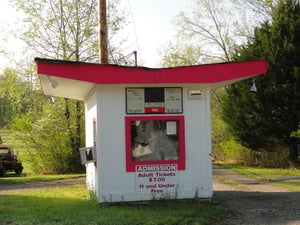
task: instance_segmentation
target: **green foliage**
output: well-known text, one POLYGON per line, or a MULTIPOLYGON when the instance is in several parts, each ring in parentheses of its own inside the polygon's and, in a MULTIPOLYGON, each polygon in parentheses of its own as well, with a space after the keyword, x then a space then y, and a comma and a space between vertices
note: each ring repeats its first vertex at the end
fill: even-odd
MULTIPOLYGON (((99 62, 98 28, 99 24, 98 17, 98 0, 11 0, 14 4, 15 8, 24 13, 24 17, 23 21, 24 27, 24 31, 21 38, 25 41, 29 48, 40 57, 89 62, 99 62)), ((126 41, 117 34, 127 25, 126 11, 121 8, 121 0, 113 0, 107 4, 109 43, 108 47, 110 60, 115 63, 125 63, 120 52, 123 45, 126 41)))
MULTIPOLYGON (((38 173, 56 173, 60 174, 83 170, 80 164, 79 152, 77 148, 74 154, 70 137, 70 128, 74 127, 75 125, 68 126, 68 121, 65 115, 65 106, 62 101, 64 99, 57 99, 54 103, 50 101, 45 102, 42 109, 42 113, 37 118, 37 115, 30 113, 24 114, 23 116, 16 118, 11 126, 11 131, 15 140, 15 145, 23 149, 26 153, 23 157, 24 161, 30 162, 33 172, 38 173), (72 159, 77 152, 77 163, 72 159), (77 166, 77 168, 72 168, 77 166)), ((73 119, 67 118, 71 121, 76 121, 73 119)))
POLYGON ((298 1, 290 0, 281 1, 273 14, 272 21, 263 23, 260 27, 255 30, 254 37, 244 46, 238 50, 235 59, 238 60, 247 60, 257 58, 265 58, 269 61, 268 68, 268 72, 266 75, 256 78, 256 83, 258 90, 256 94, 248 92, 252 81, 246 81, 237 83, 227 88, 228 95, 224 98, 223 110, 224 114, 224 119, 229 125, 232 132, 242 144, 249 148, 256 149, 264 148, 270 151, 277 145, 285 145, 289 147, 290 153, 290 160, 296 164, 298 160, 297 140, 291 137, 291 133, 296 132, 298 129, 300 118, 299 110, 300 106, 300 57, 300 6, 298 1))
POLYGON ((273 167, 286 167, 291 166, 289 162, 289 153, 288 149, 284 148, 284 146, 277 146, 271 151, 263 150, 257 151, 249 149, 243 146, 237 142, 233 140, 229 140, 222 143, 222 148, 224 152, 225 156, 223 162, 226 162, 234 164, 245 165, 250 166, 273 167))
POLYGON ((84 141, 83 122, 83 108, 82 103, 70 100, 58 99, 54 102, 48 97, 42 94, 41 91, 34 89, 34 83, 29 83, 27 80, 21 79, 20 72, 12 69, 6 69, 0 77, 0 97, 1 107, 0 128, 7 127, 6 134, 6 139, 10 139, 8 144, 7 140, 3 140, 5 144, 12 145, 16 151, 20 153, 19 157, 26 166, 25 171, 29 167, 36 173, 63 173, 78 172, 83 170, 80 160, 78 148, 77 146, 81 146, 84 141), (79 133, 78 129, 81 129, 79 133))
POLYGON ((28 46, 28 48, 32 50, 41 57, 46 57, 63 59, 90 61, 97 59, 97 39, 98 37, 96 29, 97 25, 97 1, 93 0, 78 1, 73 0, 61 1, 52 0, 48 1, 33 0, 21 1, 12 0, 16 8, 24 13, 24 17, 23 21, 24 27, 24 33, 22 34, 22 38, 28 46))
POLYGON ((9 124, 13 118, 18 116, 27 111, 30 110, 31 104, 31 99, 28 97, 33 93, 30 93, 30 88, 29 84, 22 81, 20 77, 17 75, 17 71, 12 69, 8 68, 4 70, 2 75, 0 75, 0 127, 3 127, 9 124))
POLYGON ((226 159, 226 155, 224 151, 223 143, 232 138, 228 131, 227 125, 222 119, 221 102, 221 98, 225 93, 224 87, 219 89, 215 90, 212 91, 211 100, 211 125, 212 147, 212 154, 214 159, 217 160, 224 160, 226 159))
POLYGON ((243 164, 247 161, 245 155, 247 154, 246 151, 247 149, 239 144, 238 142, 231 140, 228 141, 224 142, 223 141, 222 146, 223 150, 225 154, 225 161, 230 162, 241 164, 243 164))
POLYGON ((295 131, 291 133, 291 137, 298 138, 299 140, 300 136, 300 130, 296 131, 295 131))

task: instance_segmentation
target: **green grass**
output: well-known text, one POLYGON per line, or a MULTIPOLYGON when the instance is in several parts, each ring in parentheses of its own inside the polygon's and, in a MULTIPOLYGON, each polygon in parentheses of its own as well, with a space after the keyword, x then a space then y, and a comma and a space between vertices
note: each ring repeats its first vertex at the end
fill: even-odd
POLYGON ((50 225, 92 225, 96 224, 101 225, 178 225, 196 225, 207 224, 221 217, 225 213, 225 209, 206 202, 192 201, 155 201, 148 204, 138 204, 106 205, 108 204, 99 205, 94 197, 90 194, 85 185, 74 185, 62 187, 21 191, 10 193, 11 194, 0 195, 0 224, 23 225, 41 224, 50 225))
MULTIPOLYGON (((238 173, 248 177, 253 178, 264 181, 269 181, 269 179, 274 178, 285 177, 296 176, 300 176, 300 170, 295 168, 286 169, 280 168, 269 168, 253 167, 236 165, 226 164, 221 164, 222 167, 230 169, 238 173)), ((292 191, 300 191, 300 179, 296 179, 298 180, 289 180, 277 182, 271 182, 270 184, 278 186, 284 187, 292 191)))

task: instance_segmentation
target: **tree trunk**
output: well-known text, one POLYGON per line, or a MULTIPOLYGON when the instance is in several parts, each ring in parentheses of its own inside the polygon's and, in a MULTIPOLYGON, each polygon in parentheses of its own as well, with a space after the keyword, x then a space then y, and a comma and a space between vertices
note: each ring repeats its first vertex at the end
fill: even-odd
POLYGON ((299 166, 300 165, 298 157, 299 156, 298 149, 298 142, 296 138, 292 138, 291 142, 289 146, 289 156, 290 160, 295 166, 299 166))
POLYGON ((76 125, 74 137, 72 145, 73 154, 72 165, 72 172, 82 172, 83 170, 83 168, 81 164, 80 157, 79 148, 82 147, 81 144, 81 115, 82 117, 81 110, 81 106, 80 101, 76 101, 76 115, 75 119, 76 121, 76 125))

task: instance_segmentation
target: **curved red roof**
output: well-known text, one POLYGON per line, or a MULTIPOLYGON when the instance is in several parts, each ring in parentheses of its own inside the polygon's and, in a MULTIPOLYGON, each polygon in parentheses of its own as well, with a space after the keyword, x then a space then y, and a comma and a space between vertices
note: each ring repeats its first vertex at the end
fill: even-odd
POLYGON ((194 66, 190 66, 154 69, 142 67, 130 67, 111 65, 105 65, 89 63, 44 59, 36 58, 35 60, 37 64, 38 74, 45 74, 53 76, 96 83, 97 84, 128 84, 173 83, 213 83, 257 75, 266 73, 267 69, 267 64, 266 60, 259 60, 213 64, 209 64, 194 66))
POLYGON ((50 91, 43 82, 50 78, 53 79, 59 79, 59 81, 68 80, 86 82, 90 84, 124 84, 128 85, 133 84, 139 84, 143 85, 150 84, 201 84, 213 88, 222 86, 244 79, 267 73, 267 61, 263 59, 247 61, 210 64, 199 65, 195 66, 188 66, 168 68, 157 68, 135 67, 131 67, 112 65, 104 65, 100 64, 48 59, 36 58, 35 61, 37 64, 37 71, 40 78, 44 77, 41 81, 45 94, 51 94, 59 96, 59 93, 55 93, 50 91))

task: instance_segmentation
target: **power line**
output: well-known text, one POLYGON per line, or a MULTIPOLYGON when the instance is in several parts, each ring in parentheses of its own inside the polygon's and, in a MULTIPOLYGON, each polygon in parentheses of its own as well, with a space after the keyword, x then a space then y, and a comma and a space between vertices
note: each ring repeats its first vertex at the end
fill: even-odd
POLYGON ((128 0, 129 9, 130 13, 133 26, 133 27, 135 38, 136 43, 138 52, 138 56, 140 60, 140 62, 142 62, 141 55, 141 51, 140 51, 138 39, 137 34, 136 28, 133 15, 132 10, 131 4, 130 0, 128 0))

